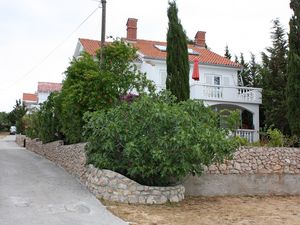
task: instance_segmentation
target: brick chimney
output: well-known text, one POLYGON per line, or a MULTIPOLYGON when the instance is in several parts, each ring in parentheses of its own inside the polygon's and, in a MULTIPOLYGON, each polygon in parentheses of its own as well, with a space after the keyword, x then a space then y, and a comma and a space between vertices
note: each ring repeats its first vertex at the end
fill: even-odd
POLYGON ((137 39, 137 22, 138 20, 134 18, 128 18, 127 22, 126 26, 127 24, 127 40, 134 41, 138 40, 137 39))
POLYGON ((198 31, 196 34, 195 39, 195 45, 197 45, 197 46, 205 48, 206 47, 206 43, 205 36, 206 32, 202 31, 198 31))

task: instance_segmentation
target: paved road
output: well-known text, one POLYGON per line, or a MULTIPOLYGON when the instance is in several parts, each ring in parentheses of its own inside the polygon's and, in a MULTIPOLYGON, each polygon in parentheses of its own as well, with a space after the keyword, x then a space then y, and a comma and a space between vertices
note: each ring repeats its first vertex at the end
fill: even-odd
POLYGON ((62 169, 56 166, 51 162, 37 155, 17 146, 14 142, 14 136, 8 136, 0 141, 0 225, 123 225, 127 224, 107 211, 104 206, 73 177, 62 169))

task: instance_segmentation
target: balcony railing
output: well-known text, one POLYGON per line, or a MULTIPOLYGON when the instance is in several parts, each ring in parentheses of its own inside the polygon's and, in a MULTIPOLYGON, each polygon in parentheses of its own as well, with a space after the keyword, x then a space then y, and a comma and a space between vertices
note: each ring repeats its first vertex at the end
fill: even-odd
POLYGON ((191 99, 212 100, 220 101, 235 102, 250 103, 261 104, 262 100, 261 99, 262 95, 261 94, 262 89, 258 88, 240 87, 228 87, 222 86, 206 85, 202 84, 198 83, 200 84, 192 84, 190 88, 191 94, 190 92, 191 99))
POLYGON ((255 139, 255 133, 258 131, 246 129, 238 129, 235 131, 235 135, 247 139, 247 140, 249 143, 253 143, 254 141, 258 141, 256 140, 255 139))

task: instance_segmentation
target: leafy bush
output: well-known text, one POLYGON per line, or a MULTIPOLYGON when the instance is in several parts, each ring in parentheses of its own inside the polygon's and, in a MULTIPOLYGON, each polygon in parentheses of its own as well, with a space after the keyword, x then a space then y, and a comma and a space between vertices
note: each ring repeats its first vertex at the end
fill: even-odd
POLYGON ((57 100, 59 97, 59 95, 56 91, 55 93, 51 93, 47 100, 43 104, 39 110, 30 115, 28 115, 24 118, 22 119, 27 122, 26 123, 27 128, 26 131, 26 135, 32 138, 39 138, 43 143, 47 143, 53 141, 61 139, 62 137, 60 133, 60 124, 56 114, 58 114, 56 110, 57 100))
POLYGON ((250 145, 250 144, 247 139, 239 136, 236 136, 234 137, 236 142, 237 142, 239 146, 246 146, 250 145))
POLYGON ((88 141, 87 149, 89 162, 100 168, 110 169, 125 175, 143 184, 150 185, 167 185, 179 181, 188 174, 201 174, 203 165, 209 165, 216 161, 221 161, 224 157, 229 156, 236 146, 234 140, 226 138, 225 131, 218 129, 217 116, 211 109, 207 108, 200 102, 189 100, 185 102, 175 103, 174 98, 167 93, 161 95, 149 96, 141 96, 131 103, 123 102, 117 106, 105 111, 101 110, 93 113, 86 113, 85 120, 87 124, 85 127, 85 135, 88 141))
POLYGON ((239 128, 241 123, 241 117, 240 110, 236 109, 237 110, 222 109, 219 113, 219 117, 221 121, 220 122, 221 127, 226 127, 229 131, 233 131, 232 132, 239 128))
POLYGON ((25 115, 27 111, 25 107, 22 103, 20 99, 15 101, 17 102, 16 103, 12 111, 8 114, 8 118, 10 121, 11 125, 15 125, 17 129, 17 133, 23 133, 24 131, 24 124, 22 123, 22 119, 24 115, 25 115))
POLYGON ((120 100, 120 96, 123 96, 133 91, 137 93, 142 93, 146 91, 152 92, 154 89, 152 82, 146 79, 146 75, 138 71, 133 61, 136 57, 136 49, 121 41, 115 41, 109 45, 105 46, 103 50, 104 61, 102 65, 90 55, 84 53, 81 58, 73 60, 65 73, 66 75, 61 94, 61 108, 59 108, 59 119, 62 126, 62 131, 66 137, 66 142, 73 143, 84 141, 82 134, 83 130, 84 122, 82 118, 85 112, 92 112, 98 110, 104 110, 110 107, 120 100))
POLYGON ((8 131, 11 124, 9 120, 9 116, 8 113, 4 112, 0 112, 0 131, 8 131))
POLYGON ((273 147, 282 147, 284 144, 284 136, 281 131, 275 128, 275 129, 270 128, 267 130, 267 134, 269 138, 268 146, 273 147))
POLYGON ((284 139, 284 146, 289 147, 293 147, 298 146, 299 148, 299 138, 295 135, 291 135, 293 136, 285 136, 284 139))

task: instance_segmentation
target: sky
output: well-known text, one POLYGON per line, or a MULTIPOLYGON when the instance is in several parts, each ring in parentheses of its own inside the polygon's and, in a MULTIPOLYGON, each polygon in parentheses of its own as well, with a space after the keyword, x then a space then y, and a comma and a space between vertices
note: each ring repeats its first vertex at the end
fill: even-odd
MULTIPOLYGON (((101 34, 101 10, 96 0, 45 0, 41 1, 35 0, 0 0, 0 111, 10 112, 13 108, 17 99, 22 99, 22 93, 34 93, 37 89, 37 82, 61 82, 64 78, 64 73, 74 53, 78 38, 87 38, 100 40, 101 34)), ((211 50, 223 56, 225 47, 227 44, 232 55, 239 55, 242 51, 248 60, 250 52, 254 53, 259 62, 260 54, 266 47, 271 46, 270 33, 273 19, 278 18, 288 33, 288 23, 292 13, 289 7, 290 0, 176 0, 179 11, 178 15, 189 39, 193 39, 197 31, 206 31, 206 43, 211 50)), ((128 18, 138 18, 138 28, 137 35, 139 39, 165 41, 168 25, 167 11, 168 5, 168 0, 107 0, 106 36, 126 37, 126 23, 128 18)))

